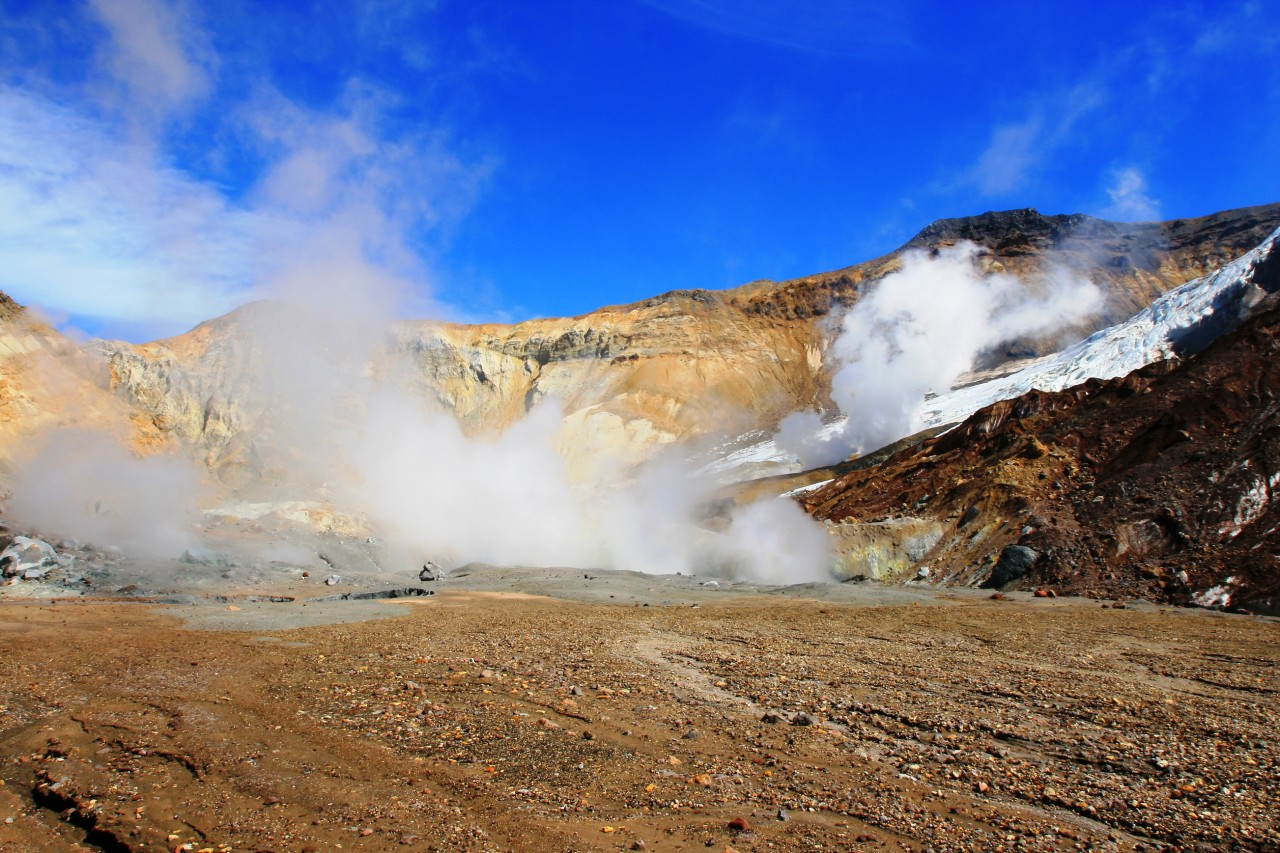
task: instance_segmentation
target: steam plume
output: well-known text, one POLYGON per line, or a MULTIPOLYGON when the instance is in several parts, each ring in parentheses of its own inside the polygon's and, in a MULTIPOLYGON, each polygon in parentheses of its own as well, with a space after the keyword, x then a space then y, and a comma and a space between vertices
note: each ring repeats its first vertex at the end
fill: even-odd
POLYGON ((466 435, 451 412, 411 390, 410 364, 390 347, 398 281, 385 274, 354 245, 342 262, 327 264, 336 276, 303 267, 307 288, 278 287, 279 304, 255 312, 253 357, 260 359, 242 405, 259 413, 257 458, 272 461, 277 497, 312 498, 317 492, 365 515, 402 562, 429 558, 448 565, 476 561, 502 564, 622 568, 652 573, 708 573, 779 584, 830 578, 826 533, 789 501, 769 501, 734 510, 715 532, 702 522, 716 484, 694 479, 683 459, 673 455, 657 459, 637 472, 627 472, 621 460, 602 460, 592 480, 574 480, 557 448, 564 443, 562 408, 555 399, 546 400, 499 434, 466 435))
POLYGON ((827 359, 837 367, 832 380, 832 399, 847 418, 843 425, 823 430, 821 420, 815 412, 797 412, 782 421, 777 439, 780 447, 798 455, 805 466, 824 465, 883 446, 921 429, 926 394, 947 392, 961 375, 972 368, 981 352, 1019 336, 1043 334, 1085 319, 1102 307, 1102 293, 1095 285, 1063 269, 1055 269, 1029 289, 1015 276, 1004 274, 981 276, 976 262, 980 248, 965 241, 931 255, 917 250, 903 255, 902 269, 885 277, 846 314, 827 359))
POLYGON ((169 456, 135 457, 123 441, 108 431, 93 429, 62 429, 41 434, 41 447, 17 466, 7 516, 23 528, 104 545, 120 546, 132 555, 174 557, 196 541, 198 477, 194 468, 181 458, 169 456))

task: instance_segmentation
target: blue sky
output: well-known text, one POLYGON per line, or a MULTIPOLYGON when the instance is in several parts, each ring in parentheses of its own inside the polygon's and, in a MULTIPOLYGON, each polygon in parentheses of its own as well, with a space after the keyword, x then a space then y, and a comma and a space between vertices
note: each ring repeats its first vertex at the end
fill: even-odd
POLYGON ((169 334, 283 288, 394 293, 396 314, 478 321, 575 314, 677 288, 724 288, 759 278, 781 279, 848 265, 894 249, 933 219, 1022 206, 1130 220, 1187 217, 1280 199, 1280 6, 1267 2, 1077 4, 722 0, 594 0, 283 3, 90 0, 83 2, 0 2, 0 288, 72 330, 138 340, 169 334))

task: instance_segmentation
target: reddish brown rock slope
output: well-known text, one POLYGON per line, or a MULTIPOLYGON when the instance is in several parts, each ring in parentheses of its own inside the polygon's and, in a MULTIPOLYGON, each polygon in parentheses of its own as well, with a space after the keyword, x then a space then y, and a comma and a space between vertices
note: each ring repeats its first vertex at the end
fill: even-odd
MULTIPOLYGON (((941 521, 946 533, 922 563, 941 567, 930 580, 957 583, 987 582, 1007 545, 1025 546, 1036 555, 1030 573, 1011 584, 1109 596, 1142 596, 1176 602, 1222 603, 1273 611, 1280 603, 1280 498, 1280 295, 1271 295, 1245 324, 1177 367, 1165 362, 1108 382, 1093 381, 1060 393, 1035 392, 982 409, 953 431, 896 454, 879 466, 850 472, 807 497, 807 509, 822 519, 872 521, 901 514, 941 521)), ((1254 279, 1272 292, 1280 287, 1280 257, 1273 255, 1254 279)))

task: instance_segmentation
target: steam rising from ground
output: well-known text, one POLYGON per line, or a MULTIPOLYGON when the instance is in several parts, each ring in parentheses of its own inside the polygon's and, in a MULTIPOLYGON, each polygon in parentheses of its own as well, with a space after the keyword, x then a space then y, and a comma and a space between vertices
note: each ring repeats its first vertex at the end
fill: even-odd
MULTIPOLYGON (((316 277, 307 292, 282 287, 280 299, 237 314, 237 339, 223 367, 239 377, 235 406, 227 409, 261 478, 242 487, 250 502, 318 501, 364 517, 386 549, 384 566, 402 576, 428 559, 447 565, 478 561, 510 565, 608 567, 652 573, 710 574, 766 583, 820 582, 831 578, 827 534, 790 500, 775 499, 714 511, 716 482, 695 478, 679 448, 636 471, 627 471, 620 460, 601 460, 591 481, 573 480, 560 449, 568 439, 559 402, 548 399, 499 434, 466 435, 450 409, 412 390, 408 363, 390 347, 390 300, 353 298, 348 276, 316 277)), ((137 458, 116 431, 79 429, 46 432, 17 468, 8 515, 18 526, 100 545, 119 545, 131 556, 175 557, 197 542, 200 503, 211 504, 192 463, 174 456, 137 458)), ((365 274, 359 280, 372 288, 378 277, 365 274)), ((358 257, 342 268, 361 270, 358 257)))
POLYGON ((1084 320, 1102 307, 1102 293, 1094 284, 1063 269, 1051 270, 1044 279, 1027 288, 1016 276, 1001 274, 982 276, 976 263, 980 250, 975 244, 964 242, 931 255, 917 250, 903 255, 902 269, 883 278, 848 311, 826 360, 837 367, 832 379, 832 399, 848 419, 839 428, 824 427, 818 413, 797 412, 782 421, 776 441, 781 448, 797 454, 806 467, 828 464, 882 447, 923 428, 926 394, 947 392, 964 372, 971 370, 980 354, 1001 343, 1026 335, 1040 335, 1084 320))
POLYGON ((654 573, 714 574, 779 584, 830 579, 826 532, 788 500, 772 500, 707 516, 716 483, 694 479, 683 456, 662 458, 639 471, 627 471, 620 460, 601 460, 593 481, 573 480, 559 449, 568 439, 559 402, 548 399, 499 434, 466 435, 449 407, 413 390, 412 369, 391 332, 398 283, 353 246, 346 253, 328 257, 322 269, 303 264, 283 278, 278 299, 237 314, 239 339, 223 367, 240 378, 236 401, 227 410, 250 445, 243 455, 263 477, 247 486, 258 501, 320 501, 366 517, 400 573, 430 559, 449 566, 474 561, 513 565, 611 567, 654 573))
POLYGON ((10 519, 25 529, 51 532, 101 545, 119 545, 132 555, 173 557, 196 542, 195 524, 201 514, 196 500, 200 483, 195 469, 182 458, 165 456, 137 457, 128 450, 123 440, 104 430, 64 429, 43 434, 40 448, 17 467, 7 513, 10 519))
POLYGON ((826 533, 789 500, 761 501, 730 513, 722 531, 716 532, 700 523, 714 484, 691 479, 684 461, 673 456, 655 459, 627 483, 571 482, 563 457, 555 449, 561 439, 562 411, 555 401, 546 401, 500 435, 466 437, 450 413, 432 410, 396 387, 382 386, 370 403, 354 497, 392 540, 413 553, 453 564, 473 560, 503 564, 552 566, 609 567, 651 573, 714 574, 761 582, 790 583, 830 579, 826 533))

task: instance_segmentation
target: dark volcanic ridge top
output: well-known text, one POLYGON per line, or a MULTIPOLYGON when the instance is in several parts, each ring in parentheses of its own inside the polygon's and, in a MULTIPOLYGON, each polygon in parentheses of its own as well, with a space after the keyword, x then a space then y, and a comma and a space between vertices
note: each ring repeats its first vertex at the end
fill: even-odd
MULTIPOLYGON (((1091 278, 1107 292, 1108 308, 1101 326, 1111 325, 1134 314, 1160 294, 1214 270, 1259 245, 1280 223, 1279 202, 1193 218, 1151 223, 1124 223, 1107 221, 1082 214, 1044 215, 1033 209, 989 212, 975 216, 936 220, 891 254, 834 271, 781 282, 755 283, 728 292, 729 299, 745 311, 780 319, 807 319, 853 303, 866 285, 898 269, 902 253, 913 249, 930 251, 967 240, 983 248, 988 265, 1017 275, 1034 277, 1047 261, 1067 266, 1091 278)), ((1031 347, 1038 355, 1052 351, 1040 346, 1031 347)))

